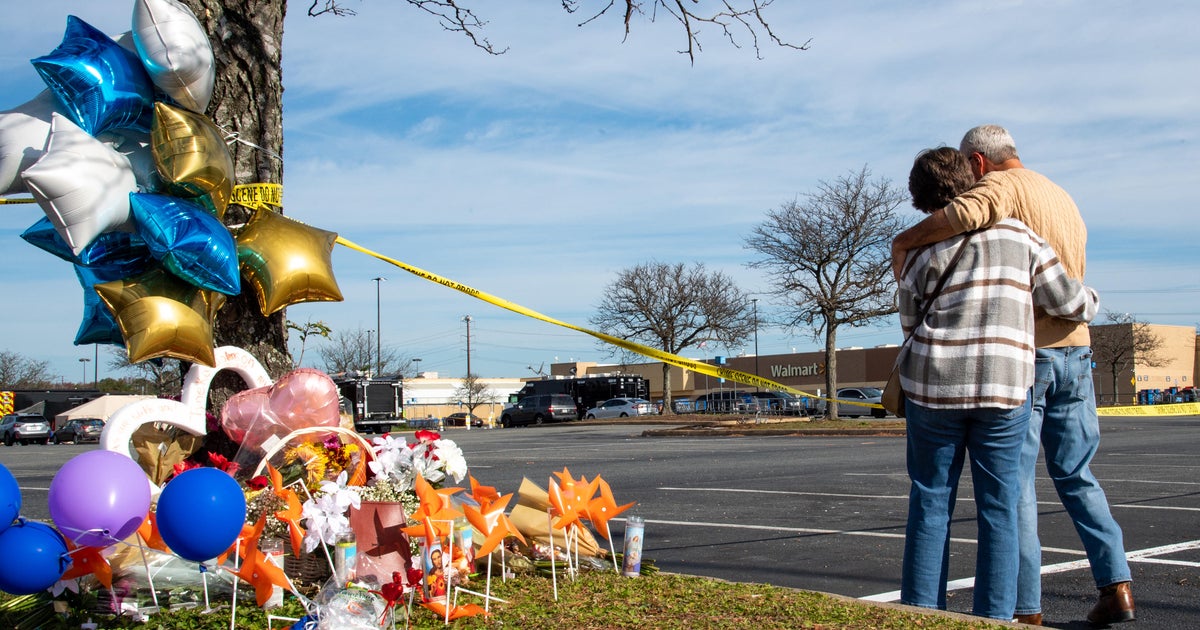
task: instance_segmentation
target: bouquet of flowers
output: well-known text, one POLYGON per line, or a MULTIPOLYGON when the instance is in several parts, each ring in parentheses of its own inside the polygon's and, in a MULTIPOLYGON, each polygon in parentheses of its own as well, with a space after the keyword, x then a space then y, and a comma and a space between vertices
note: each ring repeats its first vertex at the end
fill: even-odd
POLYGON ((308 530, 305 539, 305 547, 310 550, 320 543, 335 544, 339 537, 351 531, 346 513, 351 506, 359 506, 362 501, 401 502, 407 515, 416 512, 419 501, 414 491, 415 479, 420 476, 438 489, 451 479, 456 483, 465 478, 467 471, 466 461, 459 447, 452 441, 433 431, 423 430, 415 432, 416 442, 410 444, 404 439, 387 435, 373 439, 374 460, 366 462, 371 473, 365 486, 348 485, 346 471, 342 471, 335 481, 324 480, 311 499, 303 504, 303 511, 308 530))

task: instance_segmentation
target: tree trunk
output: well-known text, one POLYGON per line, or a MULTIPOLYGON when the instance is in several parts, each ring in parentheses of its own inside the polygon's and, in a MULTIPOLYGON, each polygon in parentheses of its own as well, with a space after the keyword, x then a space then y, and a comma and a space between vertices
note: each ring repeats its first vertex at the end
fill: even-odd
MULTIPOLYGON (((230 145, 235 167, 234 183, 281 183, 283 170, 282 79, 281 65, 283 26, 286 9, 285 0, 184 0, 206 30, 213 48, 216 62, 214 91, 207 113, 217 126, 242 140, 230 145)), ((214 327, 216 344, 238 346, 254 354, 273 378, 291 369, 292 363, 288 352, 284 310, 263 317, 254 292, 243 286, 242 293, 229 299, 218 314, 214 327)), ((246 386, 239 378, 230 374, 220 374, 214 382, 212 399, 216 405, 246 386)), ((243 224, 252 215, 247 208, 230 204, 225 216, 226 225, 243 224)))
POLYGON ((671 386, 670 371, 671 365, 664 362, 662 366, 663 374, 663 405, 661 413, 664 414, 670 413, 672 409, 672 403, 671 386))
POLYGON ((835 399, 837 380, 836 328, 826 319, 825 349, 826 367, 825 381, 826 385, 825 397, 831 401, 827 406, 827 417, 837 419, 838 405, 835 399))

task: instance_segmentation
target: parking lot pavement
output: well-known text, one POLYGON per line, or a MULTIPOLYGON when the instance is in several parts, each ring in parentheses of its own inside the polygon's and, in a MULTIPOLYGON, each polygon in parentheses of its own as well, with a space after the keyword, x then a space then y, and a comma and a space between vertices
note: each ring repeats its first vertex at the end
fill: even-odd
MULTIPOLYGON (((903 438, 874 436, 846 437, 641 437, 646 425, 590 426, 576 423, 504 430, 449 430, 443 434, 459 443, 475 478, 504 492, 515 491, 525 476, 544 487, 552 473, 567 467, 575 477, 601 474, 611 485, 618 503, 638 501, 630 513, 646 518, 644 555, 664 570, 748 582, 758 582, 880 600, 893 599, 899 584, 908 488, 903 438)), ((1200 628, 1200 531, 1196 526, 1200 503, 1200 418, 1107 418, 1101 418, 1102 444, 1093 467, 1122 526, 1134 576, 1139 628, 1200 628)), ((1086 628, 1082 621, 1097 597, 1079 540, 1043 472, 1038 478, 1044 563, 1044 611, 1051 627, 1086 628)), ((0 461, 16 475, 24 496, 23 516, 47 520, 46 491, 58 466, 93 445, 0 447, 0 461)), ((969 612, 975 548, 974 512, 969 469, 964 473, 952 532, 950 609, 969 612)), ((623 519, 613 523, 614 536, 620 546, 623 519)))

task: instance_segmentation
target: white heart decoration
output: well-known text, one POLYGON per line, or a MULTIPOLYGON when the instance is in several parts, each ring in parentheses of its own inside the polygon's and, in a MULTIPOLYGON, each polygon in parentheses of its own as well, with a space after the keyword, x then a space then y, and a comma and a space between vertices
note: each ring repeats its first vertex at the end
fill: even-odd
MULTIPOLYGON (((271 378, 254 356, 240 348, 229 345, 214 349, 215 367, 194 364, 186 375, 180 401, 161 399, 147 399, 131 403, 117 410, 106 423, 100 439, 101 448, 125 455, 136 461, 137 457, 131 443, 132 434, 145 423, 165 423, 179 428, 193 435, 204 436, 207 432, 205 413, 207 398, 212 379, 219 370, 227 369, 239 374, 251 389, 271 385, 271 378)), ((153 494, 157 494, 160 488, 147 478, 153 494)))

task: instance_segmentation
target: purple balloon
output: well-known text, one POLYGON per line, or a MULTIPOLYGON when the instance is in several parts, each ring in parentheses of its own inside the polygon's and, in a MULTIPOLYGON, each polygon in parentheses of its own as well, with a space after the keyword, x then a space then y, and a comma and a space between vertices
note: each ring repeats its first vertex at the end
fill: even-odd
POLYGON ((81 546, 106 547, 127 537, 137 530, 146 517, 150 506, 150 492, 148 479, 137 463, 125 455, 105 450, 96 450, 83 453, 65 463, 52 480, 49 490, 49 512, 55 524, 63 535, 81 546))

